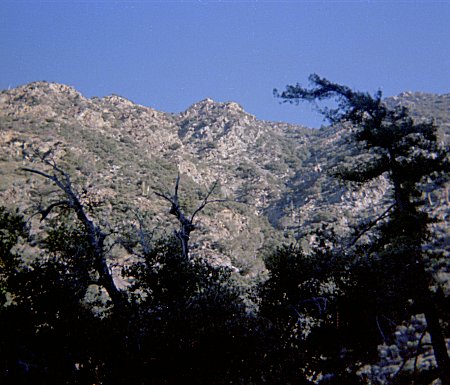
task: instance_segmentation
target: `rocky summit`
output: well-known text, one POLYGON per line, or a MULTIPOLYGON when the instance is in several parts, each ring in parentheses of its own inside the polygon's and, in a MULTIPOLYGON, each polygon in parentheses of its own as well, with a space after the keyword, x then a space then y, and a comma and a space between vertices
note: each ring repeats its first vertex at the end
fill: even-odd
MULTIPOLYGON (((44 179, 20 170, 24 166, 42 170, 43 166, 30 155, 34 151, 49 152, 60 167, 71 175, 75 188, 93 208, 91 214, 104 228, 119 229, 141 217, 152 226, 169 232, 177 228, 177 221, 169 215, 170 204, 156 193, 171 195, 177 178, 180 174, 179 194, 184 211, 189 214, 195 210, 216 182, 216 187, 211 195, 212 202, 199 213, 191 241, 192 253, 203 256, 212 262, 232 266, 243 275, 254 275, 263 271, 262 251, 279 244, 301 240, 307 243, 310 232, 326 225, 344 236, 360 217, 375 218, 383 208, 390 193, 387 181, 382 177, 368 186, 350 186, 339 182, 331 174, 337 166, 358 161, 350 137, 349 128, 336 126, 315 129, 284 123, 259 120, 234 102, 221 103, 206 99, 194 104, 182 113, 176 114, 162 112, 137 104, 120 96, 86 98, 73 88, 66 85, 44 82, 36 82, 0 92, 0 198, 3 205, 21 210, 31 216, 37 204, 50 196, 54 188, 44 179)), ((448 143, 450 132, 450 94, 442 95, 415 93, 404 93, 385 100, 390 106, 403 105, 409 108, 416 119, 434 119, 439 126, 441 140, 448 143)), ((437 189, 431 184, 424 199, 426 207, 437 219, 433 230, 440 233, 441 245, 434 245, 445 250, 449 243, 448 216, 450 211, 448 185, 437 189)))

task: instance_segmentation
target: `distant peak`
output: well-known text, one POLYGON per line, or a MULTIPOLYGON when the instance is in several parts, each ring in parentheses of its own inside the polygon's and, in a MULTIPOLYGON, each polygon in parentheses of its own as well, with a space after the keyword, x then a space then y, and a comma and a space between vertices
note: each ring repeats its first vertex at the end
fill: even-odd
POLYGON ((239 104, 235 102, 226 102, 225 105, 228 109, 234 110, 238 110, 244 112, 244 111, 243 107, 239 104))
POLYGON ((19 86, 11 90, 18 90, 28 92, 30 92, 42 90, 48 92, 60 93, 75 94, 79 95, 80 93, 73 87, 63 84, 53 82, 43 81, 36 81, 20 86, 19 86))
POLYGON ((133 105, 136 104, 128 99, 116 94, 111 94, 113 95, 109 95, 102 98, 103 100, 108 102, 112 104, 118 105, 123 104, 129 105, 133 105))
POLYGON ((193 104, 190 108, 196 108, 209 107, 216 106, 220 105, 220 103, 213 100, 214 99, 208 98, 206 98, 202 100, 193 104))
POLYGON ((32 100, 37 101, 40 103, 50 104, 58 100, 66 99, 70 100, 85 99, 84 96, 73 87, 63 84, 45 81, 37 81, 3 91, 22 103, 31 103, 32 100))
POLYGON ((224 110, 240 112, 245 112, 241 105, 235 102, 230 101, 228 102, 217 102, 210 98, 206 98, 196 103, 195 103, 187 109, 187 111, 194 110, 200 110, 204 111, 215 110, 224 110))
POLYGON ((56 83, 44 81, 37 81, 39 82, 35 82, 27 84, 23 87, 31 90, 36 89, 42 89, 49 90, 54 92, 61 93, 80 94, 74 87, 66 85, 67 84, 56 83))

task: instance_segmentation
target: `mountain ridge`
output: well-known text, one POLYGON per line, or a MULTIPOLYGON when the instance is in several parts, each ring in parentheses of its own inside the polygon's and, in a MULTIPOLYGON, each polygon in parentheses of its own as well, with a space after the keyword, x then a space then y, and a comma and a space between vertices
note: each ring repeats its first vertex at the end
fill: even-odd
MULTIPOLYGON (((193 252, 218 262, 230 264, 247 273, 261 271, 262 265, 259 256, 264 248, 284 242, 292 241, 325 224, 337 227, 344 235, 361 215, 374 216, 383 206, 383 199, 389 192, 383 179, 366 188, 353 190, 341 184, 328 174, 338 163, 353 162, 355 154, 349 138, 350 132, 343 127, 329 127, 314 129, 287 123, 259 120, 235 102, 216 102, 206 97, 176 115, 140 105, 118 95, 87 98, 72 87, 57 83, 34 82, 17 88, 0 92, 0 139, 2 146, 0 157, 0 198, 9 206, 27 207, 45 186, 19 171, 24 161, 22 148, 54 149, 56 160, 71 173, 80 185, 86 187, 97 200, 107 203, 94 214, 104 221, 128 205, 130 209, 147 212, 152 221, 174 229, 176 224, 167 213, 167 204, 152 192, 171 193, 177 174, 181 175, 181 192, 186 211, 192 211, 216 180, 219 184, 216 195, 227 202, 207 209, 199 218, 199 230, 193 234, 193 252)), ((416 118, 433 116, 440 125, 444 139, 448 141, 450 94, 428 96, 407 93, 394 99, 386 99, 391 105, 408 104, 416 118)), ((430 192, 432 208, 438 216, 445 218, 449 211, 444 189, 430 192)), ((445 234, 445 225, 438 230, 445 234)))

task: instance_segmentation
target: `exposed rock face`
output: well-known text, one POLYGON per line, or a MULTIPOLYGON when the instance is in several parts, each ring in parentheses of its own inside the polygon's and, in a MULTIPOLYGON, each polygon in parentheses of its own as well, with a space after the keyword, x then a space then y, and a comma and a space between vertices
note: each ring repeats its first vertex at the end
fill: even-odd
MULTIPOLYGON (((168 214, 167 203, 156 196, 153 191, 168 193, 172 190, 177 173, 181 174, 180 193, 187 211, 192 210, 216 179, 220 186, 214 196, 229 201, 207 207, 198 218, 199 228, 193 235, 193 252, 205 255, 218 263, 232 264, 247 274, 262 269, 258 251, 264 246, 291 238, 328 223, 343 233, 362 215, 375 216, 389 196, 388 184, 383 178, 363 189, 351 190, 331 177, 328 172, 338 164, 355 162, 354 151, 349 141, 349 133, 343 128, 334 127, 318 130, 282 123, 262 121, 247 113, 236 102, 220 103, 208 99, 198 102, 180 114, 169 114, 136 104, 120 96, 87 99, 70 86, 43 82, 37 82, 0 93, 0 195, 3 205, 29 207, 37 192, 50 188, 45 183, 20 171, 26 153, 32 147, 45 151, 54 149, 58 162, 72 174, 81 188, 85 187, 91 199, 104 203, 96 212, 99 219, 111 226, 111 219, 129 221, 131 208, 148 213, 155 224, 176 226, 168 214), (130 210, 124 215, 124 207, 130 210)), ((443 140, 448 140, 450 95, 407 94, 388 100, 391 105, 405 103, 417 116, 434 117, 441 127, 443 140)), ((442 222, 435 227, 448 240, 446 225, 449 211, 448 189, 430 190, 427 203, 442 222)))

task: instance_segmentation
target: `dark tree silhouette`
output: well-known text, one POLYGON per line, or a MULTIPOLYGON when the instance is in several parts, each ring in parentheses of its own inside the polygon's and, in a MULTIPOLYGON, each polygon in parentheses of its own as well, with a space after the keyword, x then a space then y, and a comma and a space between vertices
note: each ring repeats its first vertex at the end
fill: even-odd
POLYGON ((87 211, 80 199, 79 195, 74 188, 69 174, 59 167, 49 152, 43 155, 36 151, 35 154, 45 166, 49 168, 50 172, 46 172, 32 168, 23 168, 21 170, 38 175, 52 182, 58 187, 62 194, 63 198, 51 203, 47 207, 40 210, 41 220, 44 220, 50 213, 54 209, 62 206, 68 208, 74 212, 84 230, 89 247, 90 254, 93 259, 93 265, 99 276, 98 284, 105 288, 113 303, 118 308, 119 312, 124 312, 127 308, 127 301, 125 293, 118 289, 115 283, 110 269, 108 265, 105 241, 107 234, 96 224, 89 218, 87 211))
POLYGON ((190 235, 196 228, 194 221, 197 214, 202 211, 207 204, 220 202, 224 202, 227 200, 210 200, 210 196, 214 191, 218 182, 216 181, 209 190, 201 203, 194 211, 190 217, 185 214, 179 202, 179 196, 178 192, 180 180, 180 175, 178 175, 176 180, 173 197, 157 192, 156 195, 163 198, 168 201, 171 205, 169 213, 176 217, 180 225, 180 229, 174 232, 176 237, 180 242, 183 256, 187 261, 189 258, 189 245, 190 235))
MULTIPOLYGON (((342 168, 335 170, 335 175, 346 181, 365 183, 383 175, 390 181, 392 192, 392 204, 376 224, 381 235, 376 245, 372 247, 371 255, 375 261, 384 261, 385 274, 392 276, 391 282, 405 305, 408 298, 413 299, 416 311, 425 314, 442 383, 446 385, 450 383, 450 362, 443 331, 439 319, 446 316, 439 314, 436 304, 436 295, 429 288, 433 278, 427 270, 427 256, 423 250, 423 244, 431 236, 427 226, 433 221, 426 212, 420 209, 422 192, 421 184, 426 179, 439 183, 448 178, 449 165, 448 150, 439 145, 435 126, 433 122, 415 122, 409 115, 407 109, 401 107, 390 109, 383 103, 381 91, 372 96, 367 93, 353 91, 348 87, 333 83, 317 75, 311 75, 312 88, 305 88, 299 85, 289 86, 281 93, 275 90, 275 95, 287 102, 334 100, 337 104, 337 108, 325 108, 321 111, 331 123, 343 123, 350 124, 354 133, 355 143, 368 158, 363 162, 349 168, 342 168)), ((383 294, 379 292, 374 296, 383 294)))

